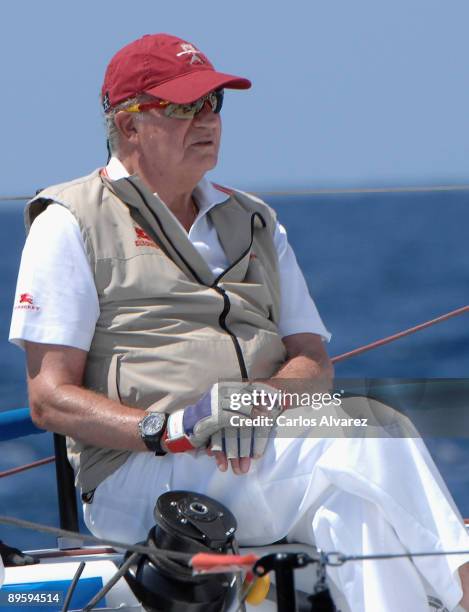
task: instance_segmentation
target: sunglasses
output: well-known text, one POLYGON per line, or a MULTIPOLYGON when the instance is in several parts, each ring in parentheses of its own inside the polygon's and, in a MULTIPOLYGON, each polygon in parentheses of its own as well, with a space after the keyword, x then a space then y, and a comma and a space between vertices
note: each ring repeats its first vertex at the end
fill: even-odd
POLYGON ((213 91, 208 94, 189 104, 177 104, 162 100, 156 100, 151 102, 134 104, 121 110, 126 112, 137 113, 147 111, 154 108, 164 109, 166 116, 179 119, 191 119, 201 111, 208 101, 213 113, 220 113, 223 104, 224 90, 220 89, 221 90, 213 91))

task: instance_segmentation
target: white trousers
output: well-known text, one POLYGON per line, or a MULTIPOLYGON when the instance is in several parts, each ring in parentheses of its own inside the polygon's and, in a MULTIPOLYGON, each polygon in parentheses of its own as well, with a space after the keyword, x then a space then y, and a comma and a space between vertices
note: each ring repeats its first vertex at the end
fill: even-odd
MULTIPOLYGON (((264 456, 253 463, 248 474, 239 476, 218 470, 214 459, 201 452, 156 457, 147 452, 133 454, 123 466, 98 486, 92 503, 84 506, 85 523, 94 535, 132 543, 143 540, 154 523, 153 512, 156 500, 160 494, 170 490, 184 489, 209 495, 227 506, 238 520, 237 539, 241 545, 258 545, 270 543, 287 536, 288 540, 314 545, 325 551, 339 551, 345 554, 416 552, 469 549, 469 539, 459 514, 422 440, 417 438, 367 438, 359 439, 277 438, 270 440, 264 456)), ((328 569, 328 576, 342 593, 353 612, 428 612, 428 584, 450 611, 456 607, 462 596, 457 568, 469 560, 469 555, 456 555, 345 563, 341 568, 328 569)))

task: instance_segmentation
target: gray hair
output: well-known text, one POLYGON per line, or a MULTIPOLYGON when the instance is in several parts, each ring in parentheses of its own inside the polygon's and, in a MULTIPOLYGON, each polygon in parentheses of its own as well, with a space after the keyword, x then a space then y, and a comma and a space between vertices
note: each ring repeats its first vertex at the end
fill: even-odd
MULTIPOLYGON (((118 153, 119 148, 120 132, 115 122, 115 117, 117 113, 134 104, 148 102, 154 100, 155 98, 146 94, 142 94, 135 97, 130 98, 115 106, 108 112, 104 114, 105 130, 110 154, 114 155, 118 153)), ((135 118, 140 118, 143 116, 139 113, 135 113, 135 118)))

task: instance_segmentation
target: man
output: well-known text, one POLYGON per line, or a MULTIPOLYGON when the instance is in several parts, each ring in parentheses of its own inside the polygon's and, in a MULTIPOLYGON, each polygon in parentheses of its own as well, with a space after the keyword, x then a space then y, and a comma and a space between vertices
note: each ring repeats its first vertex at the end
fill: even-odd
MULTIPOLYGON (((26 348, 31 412, 38 426, 71 436, 69 454, 82 492, 86 524, 96 535, 129 541, 142 540, 153 523, 153 508, 158 495, 169 489, 189 489, 210 495, 230 507, 237 519, 240 544, 265 544, 283 537, 349 553, 467 548, 466 533, 423 444, 417 439, 266 438, 266 427, 250 430, 239 438, 222 406, 231 397, 224 380, 237 392, 271 392, 291 380, 301 379, 327 386, 333 372, 322 342, 330 338, 313 304, 286 238, 271 209, 258 199, 238 191, 227 193, 208 182, 204 174, 216 165, 220 141, 223 89, 247 89, 249 80, 217 72, 202 51, 180 38, 162 34, 143 37, 119 51, 107 67, 102 93, 111 159, 105 168, 75 181, 44 190, 27 206, 26 223, 30 230, 22 260, 10 338, 26 348)), ((456 570, 466 559, 439 557, 344 566, 329 573, 353 610, 427 610, 430 584, 448 607, 453 608, 463 596, 456 570), (393 577, 399 576, 400 589, 395 589, 393 577)), ((249 404, 240 411, 245 417, 257 414, 249 404)))

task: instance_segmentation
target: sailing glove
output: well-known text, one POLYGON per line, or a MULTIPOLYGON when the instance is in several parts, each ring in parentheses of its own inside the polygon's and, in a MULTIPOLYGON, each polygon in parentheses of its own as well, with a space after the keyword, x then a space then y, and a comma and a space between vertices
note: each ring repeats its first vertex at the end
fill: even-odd
POLYGON ((265 449, 270 432, 280 412, 279 390, 262 383, 252 383, 231 382, 227 383, 217 383, 193 405, 177 411, 169 416, 164 437, 164 443, 169 452, 182 452, 208 446, 210 441, 210 448, 215 451, 219 450, 226 452, 228 458, 256 456, 261 456, 265 449), (265 417, 253 427, 247 420, 256 417, 265 417))

